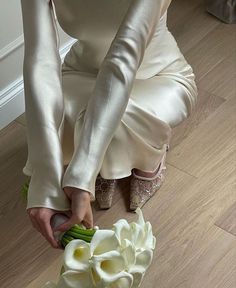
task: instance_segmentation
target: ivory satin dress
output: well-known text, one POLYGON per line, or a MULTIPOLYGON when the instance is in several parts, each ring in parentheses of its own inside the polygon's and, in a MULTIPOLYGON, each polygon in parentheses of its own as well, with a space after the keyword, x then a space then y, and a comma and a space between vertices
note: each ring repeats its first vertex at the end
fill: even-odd
POLYGON ((198 93, 193 70, 184 57, 167 26, 167 10, 172 0, 21 0, 25 47, 23 71, 24 82, 27 130, 28 157, 22 173, 30 177, 27 205, 26 209, 34 207, 45 207, 62 211, 71 210, 70 202, 62 188, 66 186, 73 186, 90 192, 92 202, 95 198, 95 183, 98 172, 105 179, 117 179, 129 176, 133 168, 151 172, 156 170, 163 154, 170 141, 172 128, 179 124, 190 115, 196 103, 198 93), (62 64, 59 52, 59 40, 56 19, 64 31, 77 40, 71 47, 62 64), (69 164, 65 172, 62 167, 69 164))

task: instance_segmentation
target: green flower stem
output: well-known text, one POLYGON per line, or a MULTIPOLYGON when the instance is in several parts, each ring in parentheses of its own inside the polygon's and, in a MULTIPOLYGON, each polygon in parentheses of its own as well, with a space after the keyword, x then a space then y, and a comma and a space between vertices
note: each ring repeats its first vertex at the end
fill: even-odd
POLYGON ((26 181, 22 187, 21 192, 21 196, 23 201, 27 201, 27 197, 29 186, 30 179, 29 181, 28 179, 27 183, 26 181))
MULTIPOLYGON (((65 246, 71 241, 67 239, 63 236, 62 240, 65 244, 65 246)), ((73 240, 74 240, 74 239, 73 238, 73 240)))
POLYGON ((87 242, 91 242, 92 238, 92 236, 88 236, 74 232, 73 232, 69 230, 69 231, 66 232, 63 237, 67 235, 74 237, 75 239, 79 239, 83 240, 87 242))
POLYGON ((61 244, 63 245, 64 248, 68 243, 67 242, 66 243, 64 238, 62 238, 61 240, 61 244))
MULTIPOLYGON (((87 229, 81 224, 76 224, 67 231, 65 231, 61 238, 61 243, 64 247, 71 241, 75 239, 79 239, 83 240, 87 242, 91 242, 92 238, 96 231, 96 229, 87 229)), ((27 201, 28 192, 30 180, 29 178, 23 185, 21 191, 21 196, 23 200, 23 201, 27 201)))
POLYGON ((62 238, 66 239, 70 241, 74 240, 74 238, 69 235, 66 233, 65 233, 62 238))
POLYGON ((69 231, 70 231, 81 234, 81 235, 92 236, 95 234, 96 230, 94 229, 83 229, 76 227, 78 226, 74 226, 72 227, 71 227, 69 231))

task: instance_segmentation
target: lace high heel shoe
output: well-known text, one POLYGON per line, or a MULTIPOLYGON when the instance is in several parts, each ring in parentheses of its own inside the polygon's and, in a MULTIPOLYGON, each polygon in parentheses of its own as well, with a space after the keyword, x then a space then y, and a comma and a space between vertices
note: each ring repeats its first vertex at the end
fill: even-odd
POLYGON ((166 154, 169 149, 169 145, 166 145, 166 150, 162 158, 155 176, 149 178, 136 175, 134 171, 132 171, 132 173, 130 185, 130 210, 134 210, 139 207, 143 207, 146 202, 154 195, 156 191, 160 189, 161 186, 164 181, 164 170, 166 170, 165 162, 166 158, 166 154))
POLYGON ((117 179, 106 179, 102 178, 100 174, 98 174, 95 185, 95 197, 99 205, 100 209, 108 209, 111 207, 112 203, 113 196, 117 185, 117 179))

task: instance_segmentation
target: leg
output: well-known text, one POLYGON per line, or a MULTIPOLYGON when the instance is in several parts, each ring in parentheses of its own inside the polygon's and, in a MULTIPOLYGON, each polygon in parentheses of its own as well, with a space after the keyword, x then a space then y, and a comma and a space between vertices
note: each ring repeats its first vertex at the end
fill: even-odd
MULTIPOLYGON (((101 166, 100 175, 107 180, 111 179, 111 181, 131 175, 130 171, 135 168, 144 172, 152 173, 156 171, 160 163, 171 135, 171 128, 176 126, 188 116, 191 110, 194 96, 186 87, 179 82, 169 77, 161 76, 156 76, 146 80, 136 79, 134 84, 126 110, 110 144, 105 155, 102 167, 101 166)), ((67 129, 68 134, 74 141, 71 145, 69 159, 73 152, 72 145, 76 146, 79 140, 80 132, 83 122, 83 117, 89 97, 96 79, 96 76, 81 73, 72 71, 63 75, 63 84, 66 103, 66 119, 69 129, 67 129), (85 80, 88 85, 83 85, 85 80)), ((64 152, 70 146, 65 146, 64 152)), ((65 142, 67 140, 64 136, 65 142)))
MULTIPOLYGON (((146 109, 156 117, 168 124, 172 128, 178 125, 190 115, 194 105, 196 95, 192 95, 191 90, 187 90, 186 86, 169 77, 161 76, 156 76, 147 80, 136 80, 136 83, 134 87, 133 96, 134 101, 140 106, 146 109)), ((145 177, 153 177, 157 173, 159 169, 159 164, 157 168, 154 172, 147 172, 134 168, 134 171, 137 175, 145 177)))
MULTIPOLYGON (((180 83, 170 78, 157 76, 144 81, 136 81, 131 98, 135 101, 136 105, 149 112, 150 114, 168 124, 172 128, 179 124, 190 115, 196 101, 196 97, 197 93, 193 93, 180 83)), ((140 169, 134 168, 131 180, 130 189, 130 209, 134 210, 138 207, 142 207, 154 194, 161 186, 164 180, 164 176, 163 172, 166 168, 165 163, 166 151, 164 151, 163 157, 154 172, 144 171, 140 169)))
POLYGON ((152 173, 156 171, 159 164, 171 137, 172 128, 182 122, 190 113, 194 105, 195 97, 195 90, 191 88, 192 82, 185 78, 178 81, 170 77, 162 76, 156 76, 147 80, 136 79, 132 88, 129 101, 120 123, 107 149, 100 171, 101 176, 106 179, 117 179, 126 177, 130 175, 133 168, 152 173))

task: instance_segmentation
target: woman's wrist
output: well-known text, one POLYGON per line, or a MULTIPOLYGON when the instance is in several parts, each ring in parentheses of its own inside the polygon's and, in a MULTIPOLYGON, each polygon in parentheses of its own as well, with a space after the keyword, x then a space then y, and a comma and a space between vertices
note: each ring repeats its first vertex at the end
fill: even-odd
POLYGON ((79 193, 83 194, 83 197, 87 198, 87 196, 90 200, 90 192, 85 190, 83 190, 79 188, 75 187, 67 186, 68 187, 64 187, 63 189, 65 193, 69 199, 72 199, 72 193, 79 193))

